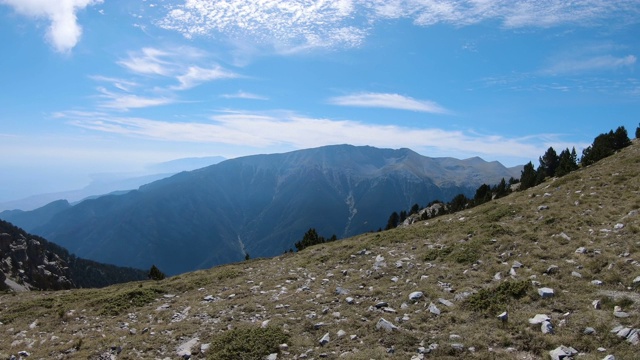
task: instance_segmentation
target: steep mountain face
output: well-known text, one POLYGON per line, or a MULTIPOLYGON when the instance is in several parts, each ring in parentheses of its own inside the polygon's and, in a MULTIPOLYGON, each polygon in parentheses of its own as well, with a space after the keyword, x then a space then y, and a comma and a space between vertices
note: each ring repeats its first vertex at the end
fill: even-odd
POLYGON ((495 184, 502 178, 519 177, 519 168, 508 169, 498 163, 489 163, 476 158, 465 160, 425 157, 407 149, 393 150, 341 145, 298 151, 282 154, 253 156, 229 160, 206 168, 184 173, 143 186, 139 190, 117 196, 108 196, 86 201, 58 213, 48 222, 31 230, 64 246, 77 255, 114 264, 146 268, 154 264, 169 275, 243 259, 247 252, 251 257, 272 256, 290 249, 311 226, 322 235, 344 237, 378 229, 385 224, 390 212, 399 209, 407 209, 414 203, 425 204, 435 199, 448 200, 460 192, 470 197, 481 183, 495 184))
POLYGON ((40 237, 29 234, 10 223, 0 220, 0 290, 11 289, 15 291, 38 290, 58 290, 79 287, 101 287, 117 283, 146 279, 146 272, 139 270, 108 265, 82 259, 70 254, 64 249, 40 237))

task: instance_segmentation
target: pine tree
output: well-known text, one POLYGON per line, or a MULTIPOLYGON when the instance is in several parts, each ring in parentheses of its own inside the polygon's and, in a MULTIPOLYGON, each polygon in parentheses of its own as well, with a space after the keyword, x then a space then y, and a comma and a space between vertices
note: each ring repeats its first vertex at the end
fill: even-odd
POLYGON ((165 278, 166 277, 164 273, 158 269, 155 265, 152 265, 152 266, 149 271, 148 277, 152 280, 161 280, 165 278))
POLYGON ((570 153, 568 148, 561 152, 559 159, 559 163, 558 167, 556 171, 556 176, 560 177, 578 169, 577 160, 577 155, 574 147, 570 153))
POLYGON ((557 154, 553 147, 549 147, 549 148, 542 157, 539 158, 540 167, 545 177, 553 177, 559 164, 559 159, 557 154))
POLYGON ((635 133, 635 137, 636 139, 640 139, 640 123, 639 125, 636 129, 635 133))
POLYGON ((623 127, 625 126, 621 126, 616 129, 616 130, 613 135, 613 147, 614 151, 620 150, 632 144, 628 136, 627 130, 623 127))
POLYGON ((520 184, 520 190, 525 190, 536 185, 537 174, 532 163, 530 162, 525 165, 521 173, 520 184))
POLYGON ((389 230, 397 227, 398 226, 400 217, 398 213, 397 212, 393 212, 390 216, 386 225, 385 230, 389 230))

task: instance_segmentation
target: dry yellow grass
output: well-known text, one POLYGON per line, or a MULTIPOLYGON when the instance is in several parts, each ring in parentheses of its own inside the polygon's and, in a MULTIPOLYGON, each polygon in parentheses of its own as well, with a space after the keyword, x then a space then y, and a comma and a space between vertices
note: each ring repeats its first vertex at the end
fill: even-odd
POLYGON ((215 344, 220 335, 232 329, 259 327, 264 323, 287 334, 288 349, 280 351, 278 359, 315 358, 380 359, 390 357, 408 359, 418 355, 418 348, 438 344, 426 358, 515 359, 548 358, 548 352, 560 345, 572 346, 583 354, 580 359, 601 359, 608 353, 625 360, 635 358, 640 349, 609 332, 618 324, 640 329, 640 293, 631 283, 640 273, 640 144, 636 144, 590 167, 469 210, 385 232, 366 234, 269 259, 257 259, 154 281, 125 284, 102 289, 0 294, 0 359, 25 350, 35 359, 96 359, 111 351, 119 359, 175 359, 178 346, 194 338, 193 358, 219 358, 214 350, 199 354, 201 344, 215 344), (537 314, 549 314, 556 334, 542 334, 539 325, 530 325, 527 320, 537 314), (390 333, 375 328, 382 317, 400 328, 390 333), (544 300, 536 292, 538 287, 553 287, 556 296, 544 300), (627 318, 613 317, 613 307, 618 305, 631 315, 627 318), (408 298, 413 291, 423 291, 424 297, 415 302, 408 298), (504 324, 495 316, 508 309, 510 319, 504 324), (320 347, 319 339, 328 332, 331 342, 320 347), (375 304, 384 300, 392 310, 376 309, 375 304), (433 302, 442 313, 434 315, 427 308, 433 302), (583 335, 584 327, 594 327, 596 334, 583 335), (600 311, 591 306, 593 299, 603 302, 600 311), (522 264, 511 277, 510 270, 516 261, 522 264), (439 299, 449 300, 454 306, 443 305, 439 299), (591 280, 602 280, 602 286, 592 285, 591 280), (453 343, 462 344, 462 350, 454 350, 453 343), (527 285, 517 291, 513 289, 518 283, 527 285), (337 294, 337 287, 349 293, 337 294), (586 253, 575 253, 582 246, 586 253), (347 334, 339 338, 338 330, 347 334), (555 271, 546 272, 554 264, 555 271))

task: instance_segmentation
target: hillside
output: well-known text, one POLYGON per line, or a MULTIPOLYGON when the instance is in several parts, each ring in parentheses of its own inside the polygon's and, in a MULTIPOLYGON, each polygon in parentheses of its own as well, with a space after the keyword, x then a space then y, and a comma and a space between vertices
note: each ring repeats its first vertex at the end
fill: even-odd
POLYGON ((636 143, 611 157, 566 176, 453 215, 447 215, 389 231, 365 234, 341 241, 310 247, 300 252, 267 259, 257 259, 176 276, 158 282, 150 281, 120 285, 98 290, 77 290, 0 296, 0 358, 27 351, 31 358, 147 359, 182 358, 237 359, 242 348, 249 359, 261 359, 266 354, 277 353, 277 359, 381 359, 385 358, 414 359, 428 358, 449 359, 543 359, 562 345, 577 350, 580 359, 601 359, 610 354, 619 359, 634 359, 639 351, 640 267, 640 144, 636 143), (544 296, 538 292, 544 288, 553 289, 553 296, 544 296), (508 320, 502 321, 496 316, 508 310, 508 320), (547 322, 529 324, 536 318, 547 322))
POLYGON ((170 275, 242 260, 248 254, 252 257, 274 256, 293 248, 295 243, 311 227, 328 237, 334 234, 341 238, 379 229, 384 226, 390 213, 397 209, 408 209, 415 203, 425 204, 435 199, 448 200, 461 192, 470 197, 482 183, 497 184, 502 178, 519 177, 520 168, 507 168, 496 162, 487 162, 478 158, 464 160, 424 157, 408 149, 393 150, 339 145, 279 154, 251 156, 224 161, 218 164, 151 183, 127 194, 106 196, 86 201, 53 214, 37 210, 12 217, 15 224, 63 246, 76 255, 101 262, 148 269, 153 263, 170 275), (38 214, 46 213, 49 219, 38 214))
POLYGON ((124 268, 83 259, 72 255, 65 249, 40 237, 29 234, 7 222, 0 220, 0 290, 12 289, 16 291, 33 290, 54 290, 91 287, 102 287, 117 283, 146 279, 148 274, 144 271, 130 268, 124 268))

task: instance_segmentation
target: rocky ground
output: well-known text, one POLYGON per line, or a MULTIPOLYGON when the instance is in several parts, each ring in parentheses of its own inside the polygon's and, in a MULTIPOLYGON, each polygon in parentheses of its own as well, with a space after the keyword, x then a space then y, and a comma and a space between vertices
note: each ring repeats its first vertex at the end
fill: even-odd
POLYGON ((97 289, 0 294, 0 358, 69 359, 200 359, 315 359, 448 358, 493 359, 634 359, 640 351, 640 196, 640 147, 637 143, 612 157, 559 179, 551 179, 537 187, 452 215, 447 215, 384 232, 365 234, 346 240, 310 247, 300 252, 269 259, 257 259, 155 281, 138 282, 97 289))

